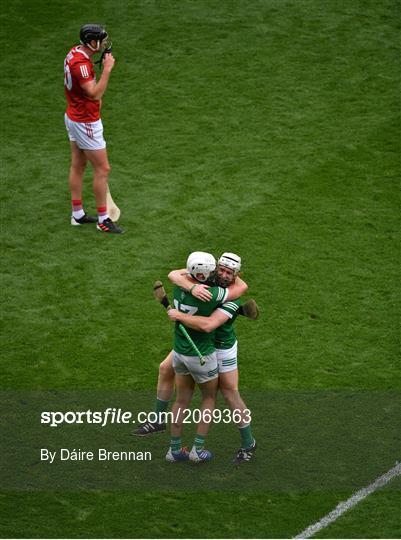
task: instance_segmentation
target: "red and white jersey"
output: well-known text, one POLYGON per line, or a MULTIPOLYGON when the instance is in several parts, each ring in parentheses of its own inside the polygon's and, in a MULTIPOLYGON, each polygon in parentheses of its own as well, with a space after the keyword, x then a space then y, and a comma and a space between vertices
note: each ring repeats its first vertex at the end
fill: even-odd
POLYGON ((76 46, 71 49, 67 55, 64 62, 64 80, 65 92, 67 100, 67 107, 66 114, 72 121, 88 123, 96 121, 100 119, 100 101, 93 99, 86 95, 81 85, 91 81, 96 80, 93 63, 88 55, 84 52, 80 46, 76 46))

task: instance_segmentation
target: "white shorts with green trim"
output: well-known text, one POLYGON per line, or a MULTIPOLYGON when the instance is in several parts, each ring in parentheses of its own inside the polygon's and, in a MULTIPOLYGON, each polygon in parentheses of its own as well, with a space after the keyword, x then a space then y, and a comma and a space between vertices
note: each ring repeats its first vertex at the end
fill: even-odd
POLYGON ((236 341, 234 345, 229 349, 216 349, 216 353, 217 357, 219 373, 223 373, 233 371, 238 368, 237 363, 237 354, 238 342, 236 341))
POLYGON ((205 363, 202 367, 198 356, 186 356, 173 350, 173 367, 176 373, 182 375, 191 375, 195 382, 199 384, 205 383, 218 377, 218 367, 216 353, 214 352, 211 354, 204 356, 205 363))

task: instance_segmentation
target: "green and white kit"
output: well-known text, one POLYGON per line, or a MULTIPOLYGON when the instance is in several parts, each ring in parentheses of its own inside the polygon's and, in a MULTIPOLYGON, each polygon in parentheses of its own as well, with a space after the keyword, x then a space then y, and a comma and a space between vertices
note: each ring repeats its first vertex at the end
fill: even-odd
POLYGON ((238 346, 237 339, 234 327, 234 323, 238 315, 238 310, 240 306, 240 299, 235 299, 237 300, 228 301, 217 308, 229 316, 229 319, 222 325, 215 330, 214 337, 214 342, 216 349, 219 373, 229 372, 237 369, 238 346))
POLYGON ((215 309, 219 309, 230 318, 212 333, 206 333, 187 328, 189 334, 200 351, 207 361, 205 366, 200 366, 198 358, 185 337, 180 330, 177 323, 175 327, 173 367, 178 374, 191 374, 196 382, 201 383, 214 378, 220 373, 232 371, 237 369, 237 340, 233 324, 236 319, 241 300, 225 301, 228 295, 228 291, 222 287, 214 286, 209 288, 212 295, 211 301, 205 302, 199 300, 178 287, 174 288, 174 305, 179 311, 193 315, 210 316, 215 309), (213 367, 217 363, 218 371, 213 367))
MULTIPOLYGON (((174 306, 178 311, 192 315, 209 317, 217 307, 224 303, 228 295, 228 291, 221 287, 215 286, 208 288, 212 296, 210 301, 204 302, 196 298, 190 293, 176 286, 174 289, 174 306)), ((215 351, 214 337, 214 333, 207 333, 188 328, 186 328, 188 333, 201 353, 205 356, 215 351)), ((179 328, 179 323, 176 322, 174 334, 174 350, 179 353, 189 356, 195 355, 193 349, 179 328)))
MULTIPOLYGON (((206 360, 205 365, 200 366, 199 359, 195 354, 191 345, 181 331, 178 323, 175 323, 174 342, 173 366, 176 372, 180 374, 191 374, 196 382, 203 383, 218 377, 218 368, 217 359, 214 342, 214 333, 208 333, 202 332, 192 329, 186 327, 188 333, 203 356, 206 360)), ((228 293, 226 289, 216 286, 209 289, 212 295, 211 301, 203 302, 177 286, 174 289, 174 307, 181 312, 196 315, 208 317, 219 306, 226 300, 228 293)))

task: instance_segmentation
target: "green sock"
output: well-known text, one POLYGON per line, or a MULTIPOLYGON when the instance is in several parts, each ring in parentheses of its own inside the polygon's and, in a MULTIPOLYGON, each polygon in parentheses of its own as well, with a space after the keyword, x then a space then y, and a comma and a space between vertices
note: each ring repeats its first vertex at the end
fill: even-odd
MULTIPOLYGON (((169 401, 162 400, 158 398, 156 400, 156 404, 155 411, 159 416, 161 412, 165 412, 168 409, 169 401)), ((160 421, 160 417, 159 419, 159 423, 161 423, 160 421)))
POLYGON ((195 437, 194 442, 194 444, 197 450, 201 450, 204 446, 205 440, 205 436, 202 436, 197 434, 195 437))
POLYGON ((241 444, 242 448, 250 448, 254 442, 254 438, 253 438, 251 429, 251 425, 249 423, 249 425, 242 427, 239 428, 241 439, 241 444))
POLYGON ((181 437, 177 437, 171 436, 170 442, 170 446, 172 451, 178 451, 182 448, 182 444, 181 437))

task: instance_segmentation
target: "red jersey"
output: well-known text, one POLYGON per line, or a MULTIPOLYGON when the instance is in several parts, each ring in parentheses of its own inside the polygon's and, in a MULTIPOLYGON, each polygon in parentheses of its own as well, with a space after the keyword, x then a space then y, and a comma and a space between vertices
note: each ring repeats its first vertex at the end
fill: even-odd
POLYGON ((71 49, 67 55, 64 62, 64 78, 65 92, 67 100, 67 116, 73 121, 87 123, 94 122, 100 119, 100 101, 92 99, 86 94, 80 85, 96 79, 93 63, 88 56, 79 45, 71 49))

